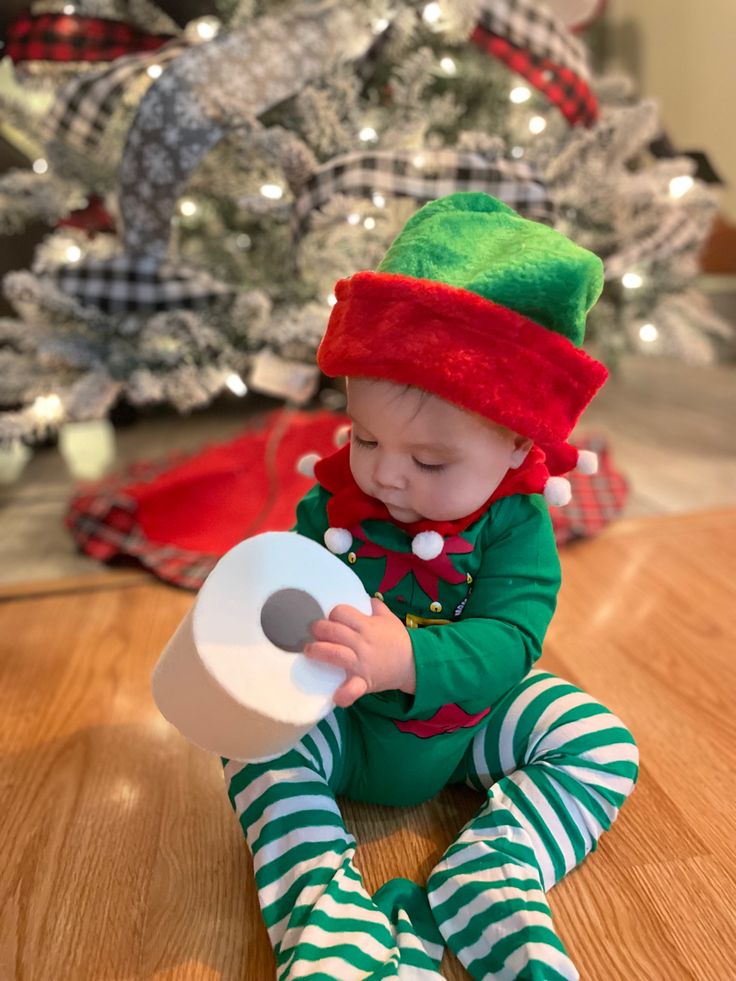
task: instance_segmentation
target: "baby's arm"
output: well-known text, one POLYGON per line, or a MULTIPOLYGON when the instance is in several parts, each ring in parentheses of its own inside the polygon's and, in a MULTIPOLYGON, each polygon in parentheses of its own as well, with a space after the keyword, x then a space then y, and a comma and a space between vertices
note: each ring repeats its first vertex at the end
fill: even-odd
POLYGON ((482 561, 461 619, 450 625, 430 626, 410 631, 416 669, 416 693, 409 717, 426 717, 445 704, 457 703, 470 713, 482 710, 495 702, 526 675, 541 653, 543 639, 555 609, 560 580, 560 566, 551 522, 545 502, 538 496, 519 495, 501 500, 495 507, 485 540, 482 561))

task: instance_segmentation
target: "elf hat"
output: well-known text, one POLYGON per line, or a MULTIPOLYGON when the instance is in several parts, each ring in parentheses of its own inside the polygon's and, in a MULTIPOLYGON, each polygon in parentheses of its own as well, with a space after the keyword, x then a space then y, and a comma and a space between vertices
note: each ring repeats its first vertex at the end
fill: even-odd
POLYGON ((507 205, 483 193, 457 193, 427 204, 410 218, 375 271, 362 271, 338 282, 329 323, 316 358, 325 375, 381 378, 423 389, 531 439, 545 454, 546 471, 554 477, 538 489, 553 503, 568 503, 569 483, 558 476, 575 468, 594 473, 596 460, 585 459, 566 441, 583 411, 608 376, 606 368, 582 351, 586 315, 602 292, 603 265, 597 256, 545 225, 522 218, 507 205))

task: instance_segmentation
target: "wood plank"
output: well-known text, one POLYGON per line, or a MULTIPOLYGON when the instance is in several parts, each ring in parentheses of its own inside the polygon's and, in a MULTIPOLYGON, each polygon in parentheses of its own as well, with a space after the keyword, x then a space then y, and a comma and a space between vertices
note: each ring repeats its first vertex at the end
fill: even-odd
MULTIPOLYGON (((157 583, 137 571, 94 577, 2 591, 0 620, 0 977, 98 981, 102 978, 212 981, 273 978, 273 960, 258 910, 249 858, 225 795, 218 761, 191 747, 158 715, 149 690, 149 675, 160 651, 192 602, 191 595, 157 583)), ((595 539, 562 550, 564 585, 541 665, 583 686, 624 718, 638 739, 643 761, 639 787, 599 850, 550 894, 557 926, 583 976, 590 981, 727 978, 733 976, 736 937, 736 737, 732 707, 736 684, 733 650, 736 605, 731 576, 736 563, 736 510, 622 522, 595 539)), ((360 841, 359 861, 371 890, 395 874, 423 881, 455 833, 480 805, 479 795, 454 787, 416 809, 391 809, 344 802, 345 819, 360 841)), ((444 970, 451 981, 467 977, 450 957, 444 970)))

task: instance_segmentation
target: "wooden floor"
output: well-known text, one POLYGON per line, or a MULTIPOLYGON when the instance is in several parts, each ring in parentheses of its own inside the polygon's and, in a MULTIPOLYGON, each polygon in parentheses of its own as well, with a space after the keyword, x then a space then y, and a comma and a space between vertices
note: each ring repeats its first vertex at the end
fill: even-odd
MULTIPOLYGON (((132 981, 136 980, 267 981, 274 976, 272 958, 258 912, 247 852, 227 803, 217 760, 191 747, 157 715, 149 690, 149 674, 158 654, 193 599, 138 572, 108 572, 101 576, 3 587, 0 606, 0 978, 28 981, 132 981)), ((563 549, 564 582, 560 605, 541 664, 588 689, 624 718, 638 739, 643 762, 639 787, 596 854, 552 892, 551 900, 558 928, 585 981, 677 981, 736 978, 736 824, 735 627, 736 510, 630 520, 611 526, 599 539, 563 549)), ((420 807, 404 811, 345 805, 347 820, 360 841, 359 860, 370 889, 397 873, 423 879, 480 799, 455 788, 420 807)), ((465 973, 448 959, 446 977, 459 980, 465 973)))

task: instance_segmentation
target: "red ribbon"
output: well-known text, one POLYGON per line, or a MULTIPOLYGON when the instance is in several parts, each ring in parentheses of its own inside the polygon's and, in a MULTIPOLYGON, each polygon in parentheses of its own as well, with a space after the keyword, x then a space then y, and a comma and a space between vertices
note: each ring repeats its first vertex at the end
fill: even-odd
POLYGON ((44 60, 55 62, 85 61, 90 62, 110 61, 131 53, 156 50, 171 39, 172 35, 151 35, 127 23, 101 18, 49 13, 35 16, 26 13, 19 16, 8 26, 5 53, 14 63, 44 60))

